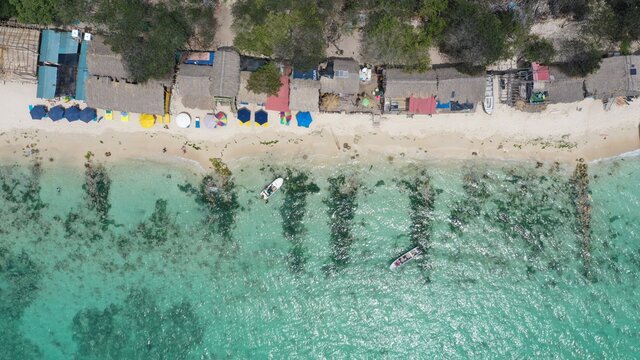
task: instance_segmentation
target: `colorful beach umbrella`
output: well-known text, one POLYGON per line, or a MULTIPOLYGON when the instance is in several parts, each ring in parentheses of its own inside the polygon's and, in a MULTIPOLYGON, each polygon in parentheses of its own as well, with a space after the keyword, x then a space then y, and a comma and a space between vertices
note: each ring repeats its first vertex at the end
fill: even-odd
POLYGON ((254 120, 257 126, 267 126, 268 124, 268 114, 265 110, 260 110, 254 113, 254 120))
POLYGON ((191 122, 191 118, 189 114, 185 112, 182 112, 176 116, 175 121, 176 125, 181 128, 187 128, 190 126, 191 122))
POLYGON ((226 126, 228 121, 227 119, 227 115, 223 112, 219 112, 215 114, 215 118, 217 119, 216 126, 217 127, 221 127, 226 126))
POLYGON ((241 125, 247 124, 250 121, 251 117, 251 112, 249 109, 245 108, 242 108, 238 110, 237 117, 240 122, 241 125))
POLYGON ((81 110, 77 106, 74 106, 67 108, 64 113, 65 118, 70 122, 76 121, 80 119, 80 114, 81 110))
POLYGON ((292 117, 291 113, 287 111, 288 112, 280 112, 280 123, 284 125, 289 126, 291 121, 292 117))
POLYGON ((47 114, 47 107, 43 105, 36 105, 35 107, 34 105, 30 111, 31 118, 34 120, 40 120, 46 116, 47 114))
POLYGON ((153 127, 156 121, 156 117, 154 115, 148 114, 141 114, 139 121, 142 128, 148 129, 153 127))
POLYGON ((87 123, 97 118, 97 113, 96 109, 88 107, 81 111, 79 116, 81 120, 87 123))
POLYGON ((304 127, 308 128, 312 121, 311 113, 307 112, 298 112, 296 115, 296 119, 299 127, 304 127))
POLYGON ((60 120, 64 118, 65 109, 62 105, 58 105, 50 109, 48 115, 51 120, 56 121, 60 120))
POLYGON ((210 113, 206 115, 203 120, 204 126, 208 128, 215 128, 217 121, 213 114, 210 113))

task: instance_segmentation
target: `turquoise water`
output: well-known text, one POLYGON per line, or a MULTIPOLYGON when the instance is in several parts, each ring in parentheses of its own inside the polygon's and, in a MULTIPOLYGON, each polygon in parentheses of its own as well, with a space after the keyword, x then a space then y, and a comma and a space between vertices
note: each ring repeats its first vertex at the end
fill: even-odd
POLYGON ((90 169, 9 165, 0 166, 0 313, 0 359, 106 359, 329 358, 471 358, 478 357, 541 358, 635 358, 640 350, 640 157, 628 157, 588 165, 592 209, 588 240, 588 258, 582 252, 582 238, 571 167, 512 163, 392 163, 319 168, 296 164, 239 163, 231 167, 232 178, 199 173, 182 167, 149 163, 91 164, 90 169), (393 272, 387 268, 393 259, 418 244, 427 251, 424 257, 393 272), (289 176, 284 188, 267 203, 258 200, 257 192, 276 175, 289 176))

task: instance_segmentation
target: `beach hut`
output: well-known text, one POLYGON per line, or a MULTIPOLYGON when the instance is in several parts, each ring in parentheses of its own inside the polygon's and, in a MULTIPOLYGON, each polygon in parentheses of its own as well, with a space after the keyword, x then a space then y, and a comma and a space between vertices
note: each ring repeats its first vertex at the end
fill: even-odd
POLYGON ((237 117, 240 123, 240 125, 244 125, 249 123, 251 118, 251 111, 246 108, 242 108, 238 110, 237 117))
POLYGON ((64 113, 65 118, 70 122, 76 121, 80 119, 80 114, 81 110, 76 106, 72 106, 68 108, 67 108, 64 113))
POLYGON ((406 72, 401 69, 386 69, 383 74, 385 90, 384 95, 384 112, 404 112, 409 110, 409 98, 413 98, 417 101, 426 100, 433 97, 437 94, 438 86, 437 73, 433 70, 422 73, 412 73, 406 72))
POLYGON ((165 103, 165 91, 162 83, 154 80, 150 80, 143 84, 133 84, 122 81, 115 81, 109 78, 98 78, 93 76, 87 80, 87 98, 86 103, 91 107, 102 109, 107 109, 137 113, 146 113, 160 115, 164 115, 165 103))
POLYGON ((196 65, 184 64, 180 66, 176 75, 176 80, 172 94, 172 98, 179 100, 184 107, 190 109, 208 110, 213 109, 214 104, 212 95, 210 90, 212 83, 211 77, 212 73, 212 66, 196 65))
POLYGON ((299 127, 303 127, 308 128, 312 122, 312 118, 310 113, 308 112, 297 112, 296 117, 297 123, 299 127))
POLYGON ((48 115, 48 116, 52 121, 56 121, 60 120, 64 118, 65 108, 61 105, 57 105, 49 110, 48 115))
POLYGON ((290 109, 293 111, 308 111, 315 112, 319 111, 320 82, 315 80, 298 79, 294 79, 291 81, 290 100, 290 109))
POLYGON ((216 101, 229 103, 233 104, 238 93, 240 81, 240 56, 236 51, 230 48, 221 48, 216 51, 212 68, 211 78, 212 82, 210 86, 210 92, 216 101))
POLYGON ((40 120, 46 116, 47 114, 47 107, 43 105, 35 105, 37 106, 33 106, 30 110, 30 115, 33 120, 40 120))
POLYGON ((451 103, 451 111, 462 110, 475 110, 478 104, 484 100, 486 84, 486 79, 485 75, 473 76, 461 73, 452 67, 444 67, 435 69, 437 75, 438 83, 436 95, 436 100, 440 103, 451 103))
POLYGON ((586 93, 598 99, 607 99, 619 96, 636 96, 640 95, 640 81, 638 71, 640 67, 640 55, 634 55, 632 56, 617 56, 603 59, 598 70, 594 73, 587 76, 585 81, 586 93))
POLYGON ((328 60, 326 67, 320 71, 321 93, 331 93, 343 96, 354 95, 358 93, 359 89, 359 65, 353 58, 333 58, 328 60))
POLYGON ((89 73, 93 76, 103 77, 109 77, 113 79, 128 79, 132 80, 126 68, 121 55, 112 51, 110 47, 104 42, 104 38, 99 35, 94 35, 88 48, 87 61, 86 65, 87 65, 89 73))
POLYGON ((580 101, 585 98, 585 78, 581 77, 570 77, 564 73, 563 73, 561 69, 557 67, 551 66, 549 69, 550 75, 550 79, 547 85, 548 97, 548 103, 570 103, 580 101))
POLYGON ((93 120, 97 119, 97 113, 96 109, 89 107, 87 107, 82 110, 81 111, 79 115, 80 120, 85 122, 87 123, 93 120))
POLYGON ((268 124, 268 114, 265 110, 260 110, 255 112, 254 117, 254 121, 257 127, 258 126, 267 126, 268 124))

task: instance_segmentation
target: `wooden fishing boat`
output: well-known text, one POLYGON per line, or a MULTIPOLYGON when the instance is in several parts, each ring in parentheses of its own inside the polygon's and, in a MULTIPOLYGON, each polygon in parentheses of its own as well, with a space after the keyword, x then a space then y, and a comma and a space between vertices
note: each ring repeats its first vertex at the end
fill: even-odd
POLYGON ((419 257, 423 252, 419 246, 410 250, 398 258, 394 261, 392 263, 390 266, 390 270, 394 270, 399 267, 410 261, 419 257))

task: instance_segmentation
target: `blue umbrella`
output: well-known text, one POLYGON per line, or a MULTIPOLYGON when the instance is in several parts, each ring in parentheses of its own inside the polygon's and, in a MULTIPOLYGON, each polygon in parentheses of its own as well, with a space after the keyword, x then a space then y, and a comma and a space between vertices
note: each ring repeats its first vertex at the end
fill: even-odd
POLYGON ((88 107, 80 111, 79 117, 83 122, 87 123, 97 118, 97 113, 95 109, 93 108, 88 107))
POLYGON ((45 117, 47 113, 47 109, 46 106, 42 105, 36 105, 30 110, 30 114, 33 120, 40 120, 45 117))
POLYGON ((311 113, 307 112, 299 112, 296 114, 296 118, 298 125, 299 126, 308 128, 312 121, 311 113))
POLYGON ((51 120, 56 121, 63 119, 65 110, 63 106, 59 105, 56 106, 50 109, 48 115, 51 120))
POLYGON ((68 108, 65 110, 65 116, 67 120, 71 122, 76 121, 80 119, 80 110, 77 106, 73 106, 68 108))
POLYGON ((238 120, 242 122, 242 124, 244 124, 250 121, 251 116, 251 112, 249 109, 245 108, 242 108, 238 110, 237 116, 238 120))
POLYGON ((267 123, 268 121, 268 114, 267 112, 263 110, 260 110, 256 112, 255 111, 254 118, 255 123, 261 126, 267 123))

